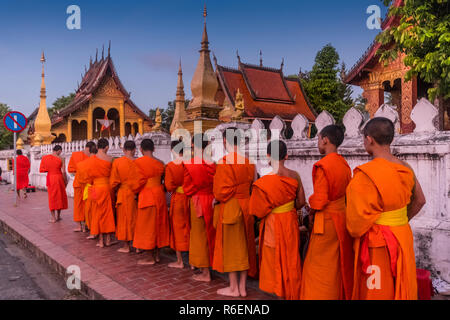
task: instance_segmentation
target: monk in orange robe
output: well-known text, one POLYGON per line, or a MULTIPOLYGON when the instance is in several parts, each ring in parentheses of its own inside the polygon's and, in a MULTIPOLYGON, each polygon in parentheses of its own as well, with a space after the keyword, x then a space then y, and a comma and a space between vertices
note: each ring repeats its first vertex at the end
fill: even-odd
MULTIPOLYGON (((16 151, 17 157, 16 156, 17 162, 17 192, 19 199, 20 197, 20 190, 21 190, 25 189, 24 192, 24 198, 27 198, 27 194, 26 189, 27 188, 29 184, 29 177, 30 163, 29 159, 25 156, 23 156, 22 150, 18 150, 16 151)), ((13 160, 13 170, 15 170, 14 162, 13 160)))
POLYGON ((288 300, 296 300, 300 299, 301 279, 300 234, 297 211, 305 205, 305 195, 301 180, 298 173, 286 168, 284 163, 287 158, 287 148, 284 142, 276 140, 269 143, 267 152, 271 162, 274 172, 257 180, 253 185, 250 201, 250 213, 261 219, 259 243, 260 275, 259 286, 261 290, 271 293, 288 300))
POLYGON ((346 229, 345 210, 345 194, 347 186, 351 179, 351 170, 345 159, 337 153, 337 149, 342 143, 344 139, 344 132, 339 126, 331 125, 324 128, 318 136, 318 150, 326 156, 313 166, 313 176, 314 194, 309 198, 310 208, 310 216, 314 218, 313 228, 306 256, 303 267, 301 293, 301 300, 350 300, 353 288, 353 241, 346 229))
POLYGON ((84 150, 79 152, 73 152, 68 165, 68 172, 76 175, 75 176, 73 184, 74 192, 74 221, 79 223, 80 227, 74 230, 76 232, 86 232, 85 219, 85 202, 83 199, 84 185, 79 182, 79 175, 77 175, 77 165, 81 162, 89 158, 91 148, 96 146, 94 142, 88 142, 86 145, 84 150))
POLYGON ((169 210, 170 234, 170 247, 176 251, 177 261, 169 264, 168 267, 179 268, 184 268, 184 264, 182 258, 182 252, 189 251, 190 215, 188 198, 185 194, 182 186, 184 177, 183 154, 184 144, 179 141, 172 141, 171 146, 172 153, 174 160, 167 164, 165 171, 165 179, 164 179, 166 190, 171 193, 170 207, 169 210))
POLYGON ((201 274, 193 274, 193 279, 197 281, 210 282, 211 278, 209 269, 212 265, 213 261, 215 240, 215 230, 213 224, 213 204, 214 200, 213 187, 213 180, 215 172, 215 164, 211 161, 208 152, 208 142, 203 134, 196 134, 192 139, 191 145, 194 150, 193 158, 189 161, 184 160, 184 173, 183 190, 189 198, 191 226, 189 252, 189 261, 192 266, 201 269, 201 274))
POLYGON ((392 155, 390 147, 394 137, 394 124, 387 118, 374 118, 368 122, 364 129, 364 144, 367 151, 374 159, 368 163, 358 167, 354 171, 354 176, 347 189, 347 208, 346 219, 348 231, 354 239, 355 259, 353 300, 414 300, 418 299, 415 256, 413 245, 413 235, 409 222, 421 209, 425 203, 425 198, 421 187, 409 165, 392 155))
POLYGON ((108 140, 103 138, 98 141, 98 154, 87 160, 87 175, 92 182, 92 186, 88 188, 88 197, 91 201, 91 208, 90 208, 92 215, 90 229, 90 234, 94 236, 98 235, 99 240, 97 246, 102 248, 105 246, 110 246, 116 243, 116 242, 111 241, 111 234, 115 232, 115 222, 112 204, 112 195, 109 180, 111 174, 112 164, 112 158, 107 155, 109 144, 108 140))
POLYGON ((133 182, 132 192, 139 193, 138 200, 138 208, 133 243, 134 247, 141 250, 149 250, 150 254, 148 258, 139 260, 137 264, 144 265, 152 265, 159 261, 159 248, 169 246, 169 221, 166 200, 162 180, 164 173, 164 163, 157 159, 153 156, 154 148, 154 142, 150 139, 144 139, 141 143, 141 152, 143 156, 135 161, 137 172, 136 177, 133 182))
POLYGON ((113 161, 110 179, 111 190, 117 191, 116 204, 116 236, 117 240, 125 242, 122 248, 118 249, 119 252, 128 253, 131 251, 131 243, 133 239, 136 220, 137 208, 136 194, 131 190, 132 180, 136 174, 136 170, 134 162, 134 156, 136 152, 136 145, 134 141, 126 141, 123 148, 124 156, 113 161))
POLYGON ((223 132, 224 146, 229 153, 219 161, 214 178, 213 188, 215 199, 220 202, 214 216, 216 231, 216 239, 214 252, 213 269, 219 272, 229 272, 230 286, 216 291, 220 295, 236 297, 240 296, 247 297, 246 286, 247 273, 252 277, 256 276, 257 271, 255 238, 254 231, 254 217, 249 214, 250 189, 257 176, 255 165, 251 164, 249 160, 239 153, 239 149, 241 138, 240 131, 235 128, 229 128, 223 132))
POLYGON ((40 173, 47 173, 47 182, 46 184, 48 192, 49 206, 51 213, 51 223, 55 223, 61 220, 60 214, 62 210, 68 209, 68 201, 66 192, 67 180, 67 176, 66 178, 64 163, 60 156, 62 152, 62 146, 56 145, 53 149, 53 154, 45 156, 41 159, 40 168, 40 173))

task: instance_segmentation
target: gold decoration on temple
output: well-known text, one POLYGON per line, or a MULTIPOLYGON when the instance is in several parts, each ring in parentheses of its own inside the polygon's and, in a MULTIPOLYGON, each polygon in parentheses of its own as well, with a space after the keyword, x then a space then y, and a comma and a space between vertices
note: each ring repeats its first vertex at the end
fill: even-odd
POLYGON ((16 147, 19 151, 20 150, 24 149, 24 141, 19 137, 16 142, 16 147))
POLYGON ((187 118, 185 108, 185 100, 184 85, 182 77, 183 74, 182 70, 181 59, 179 65, 178 78, 176 95, 174 116, 171 124, 170 131, 172 133, 177 129, 183 128, 182 124, 187 118))
POLYGON ((162 117, 161 112, 159 108, 157 108, 155 118, 155 125, 152 127, 152 131, 157 131, 161 130, 162 126, 162 117))

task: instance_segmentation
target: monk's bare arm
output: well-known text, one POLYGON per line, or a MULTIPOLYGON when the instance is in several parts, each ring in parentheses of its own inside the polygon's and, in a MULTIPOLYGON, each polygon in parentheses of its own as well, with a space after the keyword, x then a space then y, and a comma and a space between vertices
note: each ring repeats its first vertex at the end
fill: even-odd
POLYGON ((306 202, 306 198, 304 189, 302 183, 301 179, 298 173, 296 173, 296 178, 298 182, 297 196, 296 201, 296 206, 297 210, 299 210, 305 206, 306 202))
POLYGON ((420 211, 426 203, 426 199, 421 186, 419 182, 415 176, 415 185, 413 191, 411 202, 408 207, 407 209, 408 215, 408 219, 410 220, 414 218, 420 211))

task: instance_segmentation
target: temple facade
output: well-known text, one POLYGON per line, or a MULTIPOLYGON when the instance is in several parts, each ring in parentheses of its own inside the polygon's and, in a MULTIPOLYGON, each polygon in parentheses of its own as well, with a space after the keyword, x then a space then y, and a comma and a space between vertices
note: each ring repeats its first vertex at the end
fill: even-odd
MULTIPOLYGON (((268 127, 271 120, 276 116, 284 120, 287 125, 299 114, 304 116, 309 123, 310 128, 318 116, 309 103, 302 86, 301 82, 297 79, 285 77, 283 73, 283 61, 280 68, 270 68, 262 65, 262 58, 259 65, 243 64, 238 54, 238 68, 232 68, 219 65, 214 55, 215 71, 211 62, 207 30, 205 21, 203 31, 199 61, 191 83, 192 99, 189 106, 185 108, 184 86, 182 76, 181 63, 179 68, 175 112, 171 128, 172 133, 175 129, 184 128, 193 133, 195 120, 202 120, 202 131, 216 127, 219 123, 235 121, 244 122, 250 122, 258 118, 268 127)), ((206 9, 204 15, 206 19, 206 9)))
MULTIPOLYGON (((74 100, 64 108, 58 111, 51 117, 50 122, 47 126, 51 126, 51 133, 54 142, 68 142, 72 141, 97 139, 101 137, 126 136, 152 131, 153 121, 140 109, 134 103, 120 80, 113 63, 110 52, 108 48, 108 56, 104 58, 104 52, 99 60, 97 54, 94 62, 90 60, 89 69, 86 70, 78 87, 74 100), (102 125, 110 126, 107 130, 101 131, 102 125)), ((40 106, 39 110, 30 116, 31 125, 28 133, 29 137, 35 136, 38 130, 37 122, 42 112, 48 111, 40 106)), ((33 138, 30 138, 30 143, 36 145, 33 138)))

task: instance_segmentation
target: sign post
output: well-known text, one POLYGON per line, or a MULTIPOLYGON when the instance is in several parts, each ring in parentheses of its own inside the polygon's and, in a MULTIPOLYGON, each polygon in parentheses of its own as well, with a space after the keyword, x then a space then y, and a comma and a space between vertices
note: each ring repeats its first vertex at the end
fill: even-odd
POLYGON ((17 207, 17 149, 17 133, 24 131, 27 125, 28 121, 25 115, 21 113, 16 111, 12 111, 7 113, 4 117, 3 122, 6 129, 14 133, 14 169, 13 167, 14 173, 14 189, 15 199, 14 206, 17 207))

